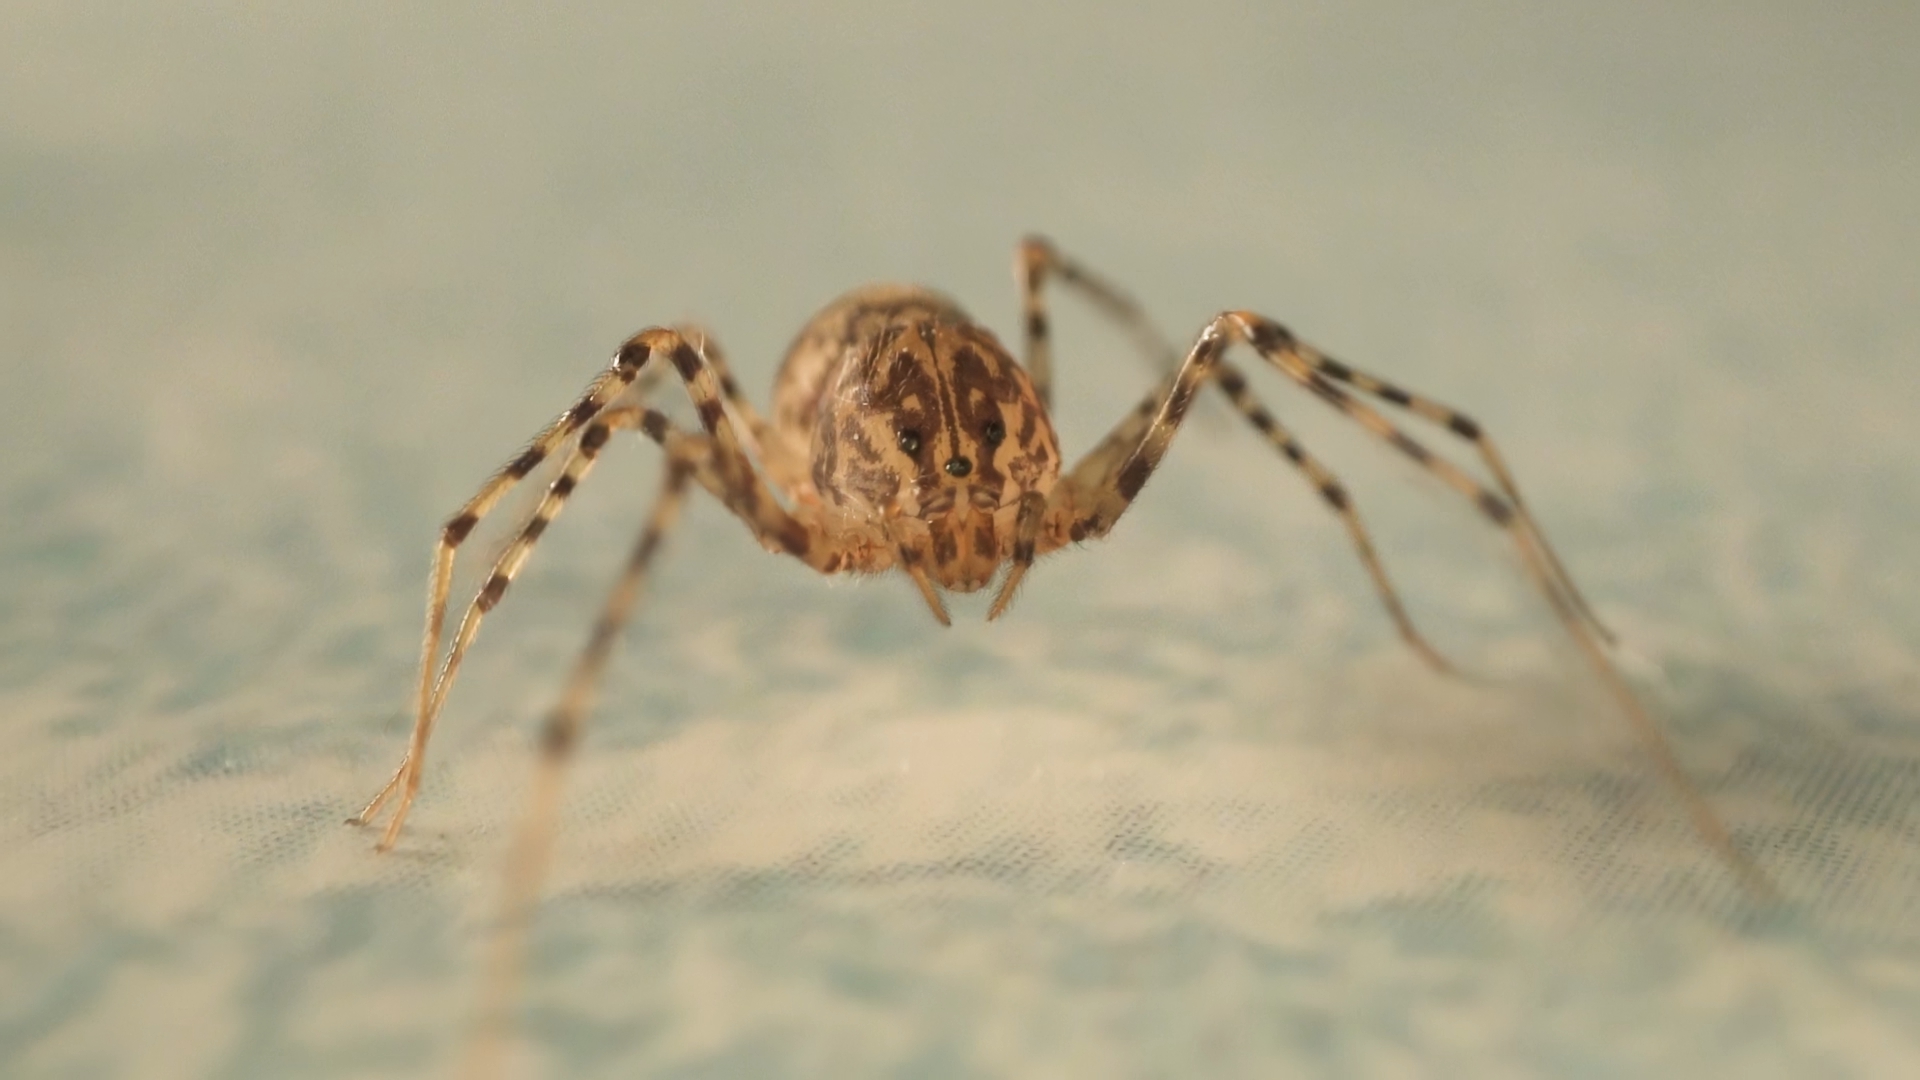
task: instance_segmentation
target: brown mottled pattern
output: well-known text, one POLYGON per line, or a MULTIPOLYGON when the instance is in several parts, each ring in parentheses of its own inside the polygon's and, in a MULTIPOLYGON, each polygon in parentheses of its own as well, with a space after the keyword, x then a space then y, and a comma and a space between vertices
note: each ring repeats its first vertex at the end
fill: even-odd
POLYGON ((772 438, 779 446, 772 456, 790 471, 798 470, 801 475, 782 477, 790 485, 812 483, 804 467, 812 456, 814 431, 823 398, 853 354, 864 352, 889 325, 924 318, 964 323, 966 316, 953 301, 928 289, 903 285, 871 285, 842 295, 809 320, 790 344, 776 377, 773 398, 772 438))
POLYGON ((1058 441, 1027 375, 992 334, 973 323, 950 301, 928 291, 903 287, 880 287, 848 294, 814 319, 789 351, 776 397, 774 436, 785 446, 799 445, 805 429, 810 486, 817 497, 853 520, 878 525, 900 547, 925 542, 928 572, 941 588, 968 592, 985 586, 1013 551, 1013 518, 1022 493, 1048 493, 1059 473, 1058 441), (917 518, 925 528, 891 524, 917 518))

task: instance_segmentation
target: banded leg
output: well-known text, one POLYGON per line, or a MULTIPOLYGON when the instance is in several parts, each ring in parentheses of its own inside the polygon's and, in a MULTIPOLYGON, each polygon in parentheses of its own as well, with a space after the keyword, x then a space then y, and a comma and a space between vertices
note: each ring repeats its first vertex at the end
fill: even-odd
POLYGON ((762 457, 762 448, 769 442, 767 425, 756 408, 743 392, 733 375, 725 353, 712 333, 703 326, 693 323, 678 323, 672 328, 692 344, 697 352, 713 370, 723 398, 744 424, 743 440, 755 457, 762 457))
MULTIPOLYGON (((1272 366, 1466 498, 1489 520, 1504 530, 1527 532, 1545 556, 1546 546, 1529 518, 1523 519, 1509 496, 1488 489, 1449 460, 1437 455, 1363 401, 1348 393, 1321 371, 1324 364, 1333 363, 1342 373, 1353 374, 1298 340, 1280 324, 1251 312, 1235 311, 1222 316, 1236 328, 1236 337, 1251 344, 1272 366)), ((1557 561, 1545 560, 1545 588, 1568 603, 1578 621, 1597 627, 1580 613, 1585 608, 1557 561)), ((1375 382, 1400 398, 1413 399, 1401 390, 1375 382)), ((1463 425, 1473 423, 1462 416, 1463 425)))
POLYGON ((717 491, 726 490, 726 483, 718 478, 710 443, 682 433, 658 410, 637 406, 617 406, 603 411, 597 421, 588 426, 575 450, 566 458, 563 468, 520 531, 496 561, 485 584, 461 621, 430 702, 430 717, 438 717, 461 660, 477 634, 481 619, 498 603, 531 554, 531 550, 590 471, 607 439, 617 431, 636 427, 685 463, 685 468, 717 491))
MULTIPOLYGON (((1209 330, 1226 325, 1236 339, 1248 342, 1276 368, 1461 493, 1514 541, 1525 569, 1627 717, 1637 736, 1683 801, 1697 833, 1717 852, 1749 891, 1762 898, 1777 895, 1770 881, 1734 843, 1727 827, 1684 771, 1662 731, 1607 655, 1602 633, 1531 520, 1524 517, 1515 502, 1481 486, 1458 468, 1405 434, 1378 412, 1339 388, 1322 371, 1329 360, 1297 342, 1281 325, 1251 312, 1235 311, 1217 318, 1209 330)), ((1411 402, 1415 398, 1383 382, 1348 372, 1411 402)), ((1477 432, 1472 422, 1449 412, 1477 432)), ((1423 401, 1424 408, 1441 409, 1423 401)))
MULTIPOLYGON (((1609 644, 1615 637, 1599 620, 1526 507, 1502 455, 1477 422, 1457 410, 1351 367, 1296 341, 1300 359, 1325 377, 1344 382, 1395 406, 1404 408, 1473 444, 1510 506, 1540 547, 1554 575, 1580 615, 1609 644)), ((1030 237, 1022 242, 1015 269, 1022 285, 1030 371, 1035 363, 1050 374, 1051 358, 1047 315, 1041 291, 1049 273, 1081 291, 1097 308, 1122 325, 1148 356, 1169 357, 1176 355, 1136 302, 1121 290, 1060 253, 1044 238, 1030 237)), ((1232 365, 1221 359, 1220 385, 1234 398, 1230 385, 1241 380, 1232 365)), ((1243 416, 1254 417, 1241 406, 1243 416)))
POLYGON ((1162 380, 1145 395, 1139 404, 1073 466, 1065 478, 1081 491, 1090 490, 1101 483, 1128 458, 1137 451, 1140 441, 1152 426, 1161 406, 1174 391, 1181 375, 1176 373, 1162 380))
POLYGON ((1045 549, 1105 535, 1124 513, 1162 459, 1201 384, 1217 371, 1221 354, 1235 341, 1251 343, 1268 361, 1377 436, 1413 458, 1463 494, 1514 540, 1526 570, 1626 715, 1631 726, 1685 804, 1695 830, 1756 897, 1777 895, 1768 879, 1733 842, 1729 831, 1687 776, 1663 734, 1607 656, 1602 643, 1561 585, 1543 548, 1531 530, 1522 526, 1511 504, 1404 434, 1363 402, 1357 401, 1294 355, 1295 342, 1278 324, 1247 312, 1229 312, 1217 317, 1203 330, 1175 376, 1120 424, 1052 493, 1042 534, 1045 549))
POLYGON ((750 462, 741 457, 727 458, 711 437, 685 433, 674 426, 668 417, 654 409, 637 410, 636 425, 641 433, 661 446, 673 459, 682 462, 694 480, 746 525, 765 549, 776 554, 789 554, 825 574, 845 568, 849 560, 842 547, 829 543, 804 521, 787 511, 777 502, 750 462))
POLYGON ((511 1025, 509 1015, 524 964, 527 937, 550 859, 562 784, 610 654, 642 591, 650 565, 678 518, 689 479, 697 470, 684 455, 671 455, 659 494, 556 705, 543 724, 539 740, 539 758, 529 809, 516 832, 506 864, 503 908, 490 945, 477 1024, 458 1075, 469 1077, 498 1076, 504 1041, 511 1025))
MULTIPOLYGON (((623 350, 643 347, 668 354, 694 402, 699 422, 713 443, 713 468, 723 485, 713 492, 754 531, 764 547, 773 552, 793 555, 813 565, 811 531, 780 504, 745 452, 742 443, 722 403, 724 358, 717 365, 676 330, 657 329, 641 332, 623 350)), ((741 416, 750 423, 758 423, 758 415, 748 404, 741 416)), ((654 431, 644 426, 643 432, 659 440, 654 431)))
MULTIPOLYGON (((614 428, 608 418, 594 419, 639 378, 654 356, 665 355, 681 378, 712 443, 712 471, 719 474, 727 504, 753 527, 765 547, 805 558, 811 545, 810 532, 774 499, 748 459, 721 402, 721 388, 712 368, 684 336, 671 329, 651 328, 633 336, 620 348, 612 364, 576 403, 540 433, 524 452, 494 475, 443 527, 430 577, 427 618, 414 727, 407 750, 392 778, 349 823, 367 825, 394 798, 394 815, 377 846, 383 851, 393 847, 420 784, 426 744, 457 670, 486 613, 499 602, 545 528, 564 505, 614 428), (504 553, 463 616, 448 655, 435 676, 456 549, 506 492, 577 435, 566 464, 520 533, 504 553)), ((667 420, 651 410, 618 410, 624 422, 638 423, 654 416, 662 433, 667 420)))
POLYGON ((1444 673, 1453 673, 1453 666, 1418 632, 1384 569, 1351 496, 1336 476, 1313 457, 1253 394, 1241 373, 1223 358, 1217 360, 1214 381, 1244 418, 1312 484, 1348 531, 1350 541, 1374 585, 1380 599, 1405 642, 1432 667, 1444 673))
MULTIPOLYGON (((1356 553, 1403 640, 1429 665, 1444 673, 1454 669, 1415 628, 1372 543, 1370 535, 1342 483, 1303 449, 1254 396, 1243 375, 1222 355, 1214 359, 1214 381, 1242 416, 1313 485, 1347 530, 1356 553)), ((1047 324, 1040 289, 1049 273, 1084 294, 1101 312, 1121 324, 1147 356, 1171 358, 1162 366, 1171 367, 1177 355, 1134 300, 1123 291, 1058 252, 1044 239, 1030 237, 1021 244, 1019 263, 1027 311, 1029 351, 1046 349, 1047 324)), ((1165 389, 1151 393, 1132 418, 1131 425, 1115 433, 1113 447, 1103 446, 1110 454, 1127 445, 1150 420, 1153 408, 1165 389)))
POLYGON ((1104 537, 1123 515, 1165 455, 1200 386, 1213 374, 1220 356, 1238 330, 1223 316, 1215 318, 1201 333, 1176 372, 1158 386, 1056 484, 1050 494, 1041 530, 1041 555, 1067 543, 1104 537))
MULTIPOLYGON (((1430 422, 1473 445, 1522 526, 1531 533, 1557 583, 1577 613, 1606 643, 1613 643, 1614 635, 1602 624, 1574 582, 1523 501, 1516 483, 1496 446, 1475 420, 1452 408, 1340 362, 1294 339, 1292 352, 1315 373, 1346 384, 1430 422)), ((1292 340, 1283 328, 1269 324, 1273 329, 1292 340)), ((1409 454, 1423 465, 1427 462, 1417 454, 1409 454)))
POLYGON ((507 492, 525 478, 565 441, 573 437, 588 420, 633 384, 640 371, 637 364, 630 364, 624 351, 589 386, 572 407, 538 433, 526 449, 494 474, 444 525, 437 540, 429 582, 426 617, 415 707, 416 729, 408 750, 394 776, 349 823, 367 824, 415 769, 414 763, 423 753, 434 681, 435 666, 444 630, 446 608, 457 549, 507 492))
POLYGON ((1060 254, 1045 238, 1030 236, 1022 241, 1016 257, 1016 274, 1022 293, 1025 346, 1023 364, 1044 406, 1051 408, 1052 360, 1049 317, 1043 291, 1048 276, 1056 277, 1079 290, 1094 306, 1122 327, 1145 355, 1157 361, 1162 370, 1172 370, 1178 363, 1181 355, 1148 318, 1139 304, 1123 291, 1060 254))
MULTIPOLYGON (((446 657, 430 683, 423 677, 423 696, 406 753, 390 780, 349 823, 357 825, 370 824, 390 798, 397 797, 392 818, 376 847, 383 851, 392 849, 418 789, 424 763, 424 752, 434 725, 463 660, 486 615, 498 604, 542 535, 589 472, 614 428, 604 420, 589 423, 568 453, 561 470, 512 541, 497 558, 487 578, 463 614, 446 657)), ((441 551, 430 586, 428 640, 423 649, 423 667, 430 672, 438 653, 439 638, 449 591, 454 546, 443 532, 441 551)))

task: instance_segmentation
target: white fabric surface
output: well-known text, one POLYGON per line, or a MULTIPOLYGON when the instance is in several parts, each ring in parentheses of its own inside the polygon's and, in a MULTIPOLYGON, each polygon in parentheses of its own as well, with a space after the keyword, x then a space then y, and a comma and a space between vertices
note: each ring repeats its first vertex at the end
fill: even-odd
MULTIPOLYGON (((1493 536, 1277 379, 1260 389, 1350 483, 1423 627, 1478 680, 1440 680, 1398 646, 1338 528, 1299 481, 1218 407, 1202 411, 1112 541, 1042 563, 1012 615, 988 627, 972 603, 942 632, 904 582, 829 583, 764 554, 714 506, 699 504, 674 542, 616 665, 573 778, 521 1017, 520 1068, 552 1076, 1864 1076, 1920 1075, 1920 480, 1917 16, 1911 6, 1628 5, 1585 16, 1528 5, 1183 6, 1177 10, 829 7, 745 16, 696 5, 476 14, 465 7, 16 5, 0 21, 0 1075, 18 1077, 343 1077, 444 1072, 469 1016, 507 828, 525 801, 532 722, 551 701, 655 480, 653 454, 624 444, 562 519, 481 638, 436 739, 424 797, 396 854, 339 825, 386 776, 404 743, 423 576, 436 524, 641 325, 692 316, 711 322, 760 401, 784 340, 819 302, 864 279, 936 283, 1013 337, 1012 242, 1034 228, 1135 290, 1176 336, 1228 305, 1266 310, 1330 351, 1468 409, 1501 440, 1550 535, 1626 643, 1621 660, 1702 787, 1791 900, 1775 911, 1742 900, 1493 536)), ((1086 447, 1150 385, 1150 373, 1063 298, 1057 376, 1069 446, 1086 447)))

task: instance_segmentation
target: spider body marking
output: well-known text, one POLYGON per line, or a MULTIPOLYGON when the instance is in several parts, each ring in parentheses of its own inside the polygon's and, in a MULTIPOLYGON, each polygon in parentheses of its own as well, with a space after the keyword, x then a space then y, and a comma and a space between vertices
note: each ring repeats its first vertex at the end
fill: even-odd
POLYGON ((821 573, 906 573, 937 620, 948 622, 943 592, 973 593, 1001 578, 988 618, 1002 615, 1037 556, 1109 533, 1158 467, 1199 391, 1211 383, 1337 517, 1399 634, 1432 668, 1450 667, 1414 627, 1381 563, 1349 491, 1264 406, 1226 352, 1239 346, 1450 488, 1510 539, 1531 582, 1579 647, 1688 811, 1695 829, 1754 896, 1774 892, 1682 769, 1664 735, 1606 654, 1611 640, 1533 519, 1501 454, 1477 420, 1326 355, 1262 314, 1230 309, 1209 320, 1183 355, 1169 347, 1134 300, 1036 237, 1021 243, 1015 263, 1024 307, 1024 369, 994 336, 943 295, 918 286, 874 285, 842 295, 811 319, 794 339, 778 371, 769 423, 741 393, 717 344, 697 327, 653 327, 632 336, 576 402, 542 430, 444 523, 434 552, 412 734, 398 770, 351 822, 366 825, 392 807, 379 849, 395 844, 421 781, 427 742, 469 645, 614 433, 633 429, 665 451, 664 478, 654 506, 544 727, 531 807, 514 840, 473 1062, 492 1067, 550 847, 564 766, 575 748, 599 677, 690 485, 719 500, 771 552, 796 558, 821 573), (1127 330, 1146 353, 1178 364, 1100 441, 1066 470, 1051 420, 1052 350, 1044 291, 1050 279, 1065 284, 1127 330), (457 550, 506 493, 543 467, 558 469, 464 612, 442 657, 452 570, 457 550), (1489 479, 1477 478, 1402 430, 1378 405, 1402 411, 1473 448, 1489 479), (651 388, 677 375, 695 407, 701 431, 686 431, 646 402, 651 388))
POLYGON ((948 621, 939 591, 970 593, 985 587, 1015 554, 1021 500, 1048 496, 1059 477, 1058 439, 1030 378, 991 332, 971 321, 952 300, 911 286, 873 286, 850 293, 827 306, 794 339, 776 381, 771 458, 807 461, 806 475, 784 477, 798 504, 816 509, 829 532, 872 531, 878 539, 849 562, 849 569, 876 572, 897 565, 915 579, 937 619, 948 621))

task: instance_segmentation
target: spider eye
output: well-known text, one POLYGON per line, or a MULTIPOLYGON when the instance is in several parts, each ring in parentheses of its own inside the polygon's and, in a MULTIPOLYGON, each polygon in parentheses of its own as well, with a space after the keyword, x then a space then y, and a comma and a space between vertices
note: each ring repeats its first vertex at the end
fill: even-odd
POLYGON ((983 436, 988 445, 992 446, 1000 444, 1006 437, 1005 425, 998 419, 987 422, 983 430, 983 436))
POLYGON ((898 432, 897 447, 903 452, 910 455, 916 455, 922 447, 922 439, 918 430, 908 429, 898 432))

